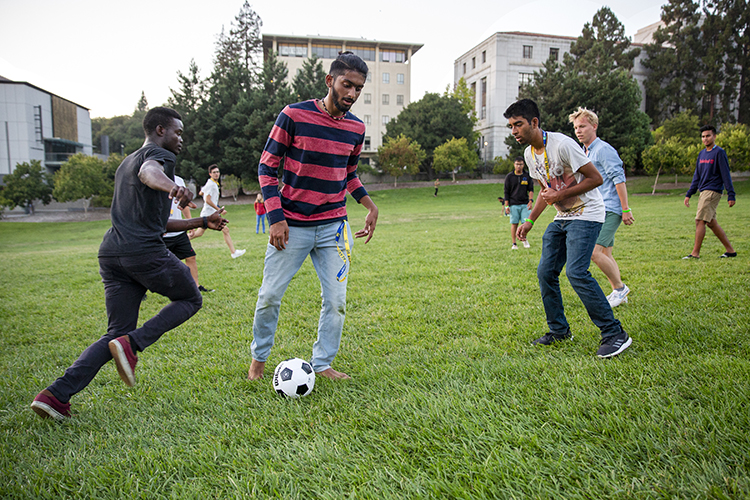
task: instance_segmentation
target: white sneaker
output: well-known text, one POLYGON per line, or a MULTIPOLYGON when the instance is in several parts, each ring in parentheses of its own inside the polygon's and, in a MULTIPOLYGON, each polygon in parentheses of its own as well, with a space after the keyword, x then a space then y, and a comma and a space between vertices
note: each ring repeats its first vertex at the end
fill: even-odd
POLYGON ((511 250, 518 250, 518 248, 517 244, 512 244, 511 250))
POLYGON ((619 306, 623 303, 627 303, 627 296, 631 290, 625 284, 621 290, 614 290, 608 298, 609 303, 612 308, 619 306))
POLYGON ((530 245, 528 241, 526 240, 522 242, 524 243, 523 244, 524 248, 530 248, 530 245))
POLYGON ((232 253, 231 255, 233 259, 235 259, 241 256, 246 253, 246 251, 245 249, 239 250, 239 249, 232 253))

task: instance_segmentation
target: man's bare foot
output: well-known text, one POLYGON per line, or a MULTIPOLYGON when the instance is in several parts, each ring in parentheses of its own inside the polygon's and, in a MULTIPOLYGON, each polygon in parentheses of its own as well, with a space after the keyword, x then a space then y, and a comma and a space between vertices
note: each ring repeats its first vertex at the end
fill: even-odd
POLYGON ((336 371, 332 367, 327 369, 320 372, 316 372, 316 376, 322 376, 333 380, 337 380, 350 379, 351 377, 345 373, 336 371))
POLYGON ((263 378, 264 369, 265 365, 265 362, 260 362, 253 359, 249 370, 247 379, 251 381, 256 380, 263 378))

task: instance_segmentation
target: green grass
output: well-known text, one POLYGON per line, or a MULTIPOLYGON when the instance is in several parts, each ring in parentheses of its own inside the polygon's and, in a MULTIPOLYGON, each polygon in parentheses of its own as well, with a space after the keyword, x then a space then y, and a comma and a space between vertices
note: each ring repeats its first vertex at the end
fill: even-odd
MULTIPOLYGON (((72 402, 75 418, 61 425, 38 418, 28 407, 35 394, 52 382, 107 326, 95 252, 109 223, 0 224, 0 472, 0 497, 5 498, 416 498, 750 498, 750 296, 749 181, 737 182, 738 204, 730 210, 722 201, 718 218, 740 254, 736 259, 718 259, 724 250, 712 234, 707 235, 700 262, 681 261, 692 247, 695 209, 683 207, 683 190, 659 196, 630 196, 636 224, 618 231, 615 255, 631 291, 630 302, 614 311, 635 342, 623 355, 606 362, 595 357, 599 335, 564 276, 561 280, 567 315, 575 335, 574 341, 550 348, 533 348, 529 341, 547 331, 535 273, 544 227, 554 214, 548 209, 530 234, 531 250, 510 251, 508 219, 500 216, 499 185, 442 185, 438 199, 431 188, 371 192, 381 211, 376 233, 370 244, 355 243, 342 348, 334 366, 354 376, 350 381, 334 382, 319 378, 310 397, 294 401, 277 398, 269 382, 272 367, 289 356, 308 358, 315 338, 320 304, 319 285, 309 259, 292 282, 283 301, 276 343, 263 382, 247 383, 254 304, 261 278, 266 237, 255 235, 253 206, 229 206, 232 238, 248 254, 233 261, 220 235, 211 233, 195 241, 201 282, 218 290, 205 296, 203 310, 141 354, 135 388, 125 387, 110 362, 72 402)), ((150 293, 140 315, 143 322, 167 302, 150 293)), ((354 231, 362 227, 365 210, 350 200, 349 211, 354 231)), ((598 269, 591 269, 608 294, 607 281, 598 269)))

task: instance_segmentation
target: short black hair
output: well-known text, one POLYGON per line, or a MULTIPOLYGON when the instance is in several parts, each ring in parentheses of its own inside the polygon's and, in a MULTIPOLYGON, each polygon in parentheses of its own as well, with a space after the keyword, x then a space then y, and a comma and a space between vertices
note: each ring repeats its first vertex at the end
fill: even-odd
POLYGON ((165 128, 171 125, 173 119, 182 120, 181 116, 178 112, 171 108, 163 107, 154 107, 147 112, 143 121, 143 128, 146 135, 151 135, 156 129, 160 125, 165 128))
POLYGON ((218 165, 217 164, 213 164, 209 166, 207 170, 209 174, 211 173, 213 169, 219 169, 218 165))
POLYGON ((339 52, 338 56, 331 64, 329 73, 334 79, 348 71, 355 71, 360 73, 366 78, 369 71, 367 64, 357 55, 350 51, 339 52))
POLYGON ((520 156, 516 156, 514 160, 514 164, 516 162, 525 162, 524 157, 520 156))
POLYGON ((705 125, 700 128, 700 132, 701 134, 706 131, 711 131, 715 136, 717 133, 716 128, 712 125, 705 125))
POLYGON ((510 105, 506 110, 503 116, 507 119, 516 116, 524 117, 530 124, 533 118, 537 118, 538 122, 540 122, 540 113, 537 105, 532 99, 522 99, 510 105))

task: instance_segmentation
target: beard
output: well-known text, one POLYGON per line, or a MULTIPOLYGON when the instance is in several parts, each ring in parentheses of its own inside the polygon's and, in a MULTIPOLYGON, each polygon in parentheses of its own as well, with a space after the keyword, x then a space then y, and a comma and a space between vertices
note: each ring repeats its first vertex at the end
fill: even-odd
POLYGON ((334 103, 334 105, 337 109, 343 113, 349 112, 351 105, 346 103, 341 100, 340 95, 336 92, 335 88, 331 87, 331 92, 334 103))

